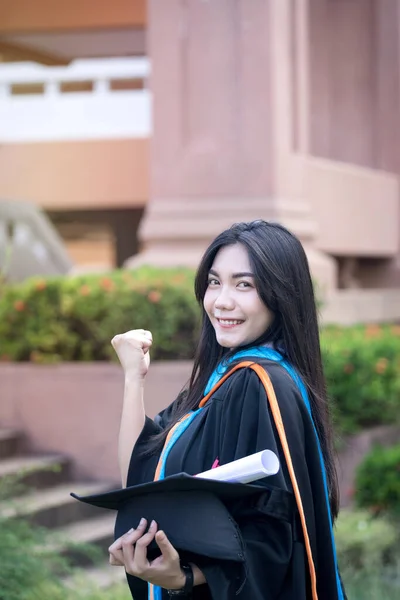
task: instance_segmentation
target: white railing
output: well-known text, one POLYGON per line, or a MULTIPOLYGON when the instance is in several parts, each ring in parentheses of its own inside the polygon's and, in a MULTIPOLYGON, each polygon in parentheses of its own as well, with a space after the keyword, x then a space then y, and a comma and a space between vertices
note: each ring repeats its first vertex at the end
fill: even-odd
POLYGON ((51 141, 148 137, 151 132, 151 97, 146 85, 150 69, 148 58, 119 58, 121 59, 79 60, 66 67, 48 67, 32 63, 14 63, 0 65, 0 143, 37 142, 51 141), (113 89, 113 82, 130 84, 135 81, 142 82, 141 89, 113 89), (63 85, 88 83, 90 91, 63 91, 63 85), (36 86, 34 93, 29 93, 32 86, 36 86))

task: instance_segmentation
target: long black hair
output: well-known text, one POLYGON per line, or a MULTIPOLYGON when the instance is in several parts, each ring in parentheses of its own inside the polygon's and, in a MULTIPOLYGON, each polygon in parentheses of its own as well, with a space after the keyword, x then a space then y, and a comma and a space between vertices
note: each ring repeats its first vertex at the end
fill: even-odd
POLYGON ((321 356, 317 313, 313 285, 306 255, 300 241, 285 228, 278 224, 258 220, 248 223, 238 223, 221 233, 210 245, 204 254, 198 269, 195 281, 195 295, 202 309, 202 325, 198 345, 195 353, 193 370, 188 384, 173 405, 172 416, 168 428, 154 437, 150 445, 154 450, 164 442, 168 432, 179 419, 190 411, 198 407, 210 376, 221 359, 229 354, 229 350, 220 346, 217 342, 214 329, 203 307, 203 302, 208 284, 209 271, 219 250, 223 247, 239 243, 246 248, 255 278, 255 286, 262 301, 274 315, 271 325, 259 339, 252 342, 248 347, 269 343, 283 348, 287 359, 300 374, 308 391, 313 417, 320 440, 326 469, 332 514, 336 518, 339 507, 339 493, 333 447, 333 434, 321 356))

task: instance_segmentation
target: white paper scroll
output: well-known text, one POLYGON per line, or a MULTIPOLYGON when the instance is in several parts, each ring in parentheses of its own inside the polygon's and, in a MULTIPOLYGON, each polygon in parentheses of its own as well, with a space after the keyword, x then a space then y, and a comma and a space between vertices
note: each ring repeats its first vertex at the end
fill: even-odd
POLYGON ((265 450, 255 454, 242 458, 199 474, 196 476, 202 478, 222 481, 244 483, 250 483, 262 478, 274 475, 278 472, 280 467, 278 458, 275 453, 269 450, 265 450))

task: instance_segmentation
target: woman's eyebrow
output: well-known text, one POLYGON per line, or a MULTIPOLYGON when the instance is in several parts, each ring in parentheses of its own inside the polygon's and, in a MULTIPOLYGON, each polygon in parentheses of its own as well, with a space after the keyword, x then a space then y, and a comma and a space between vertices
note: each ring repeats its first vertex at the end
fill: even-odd
MULTIPOLYGON (((238 279, 244 277, 250 277, 254 278, 254 274, 250 272, 238 272, 240 273, 235 273, 231 275, 231 278, 234 279, 238 279)), ((211 269, 210 268, 209 275, 215 276, 219 278, 219 276, 217 272, 215 270, 211 269)))

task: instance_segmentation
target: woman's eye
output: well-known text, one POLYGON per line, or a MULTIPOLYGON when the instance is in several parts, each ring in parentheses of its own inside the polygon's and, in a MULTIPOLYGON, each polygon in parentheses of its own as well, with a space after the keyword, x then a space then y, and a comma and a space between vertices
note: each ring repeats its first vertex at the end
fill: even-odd
POLYGON ((214 279, 209 279, 208 281, 208 285, 217 285, 219 283, 218 280, 214 279))
POLYGON ((238 284, 238 287, 246 288, 250 288, 252 287, 250 283, 248 282, 243 281, 238 284))

